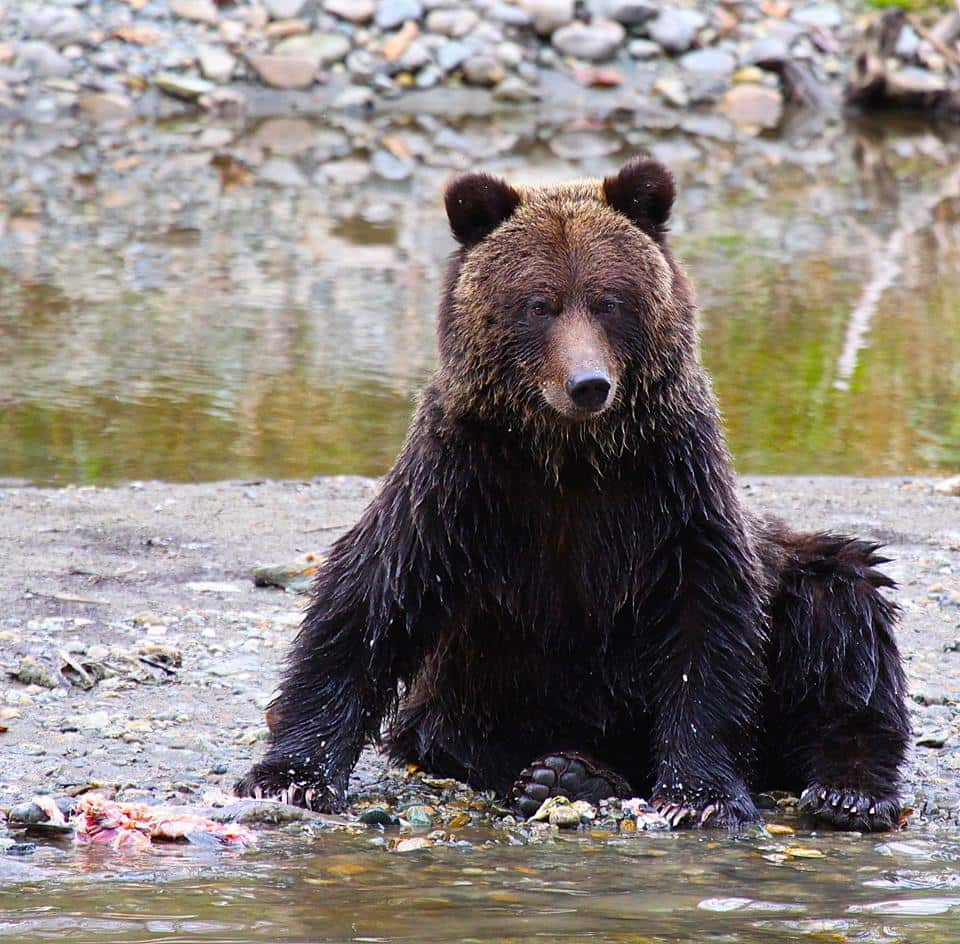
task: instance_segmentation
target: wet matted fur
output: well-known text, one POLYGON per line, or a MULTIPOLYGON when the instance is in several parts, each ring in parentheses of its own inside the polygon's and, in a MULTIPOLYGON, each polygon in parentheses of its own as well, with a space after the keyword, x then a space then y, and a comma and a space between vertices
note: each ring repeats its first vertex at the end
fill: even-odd
POLYGON ((520 189, 481 173, 458 178, 446 192, 446 207, 459 248, 451 260, 439 312, 440 369, 422 395, 401 454, 359 522, 335 544, 320 574, 273 707, 268 753, 237 786, 241 794, 276 795, 317 808, 338 807, 361 749, 383 733, 392 757, 505 794, 534 757, 573 751, 613 770, 678 824, 740 825, 757 817, 749 791, 761 786, 803 790, 805 804, 820 819, 839 828, 884 829, 896 823, 899 774, 909 736, 903 677, 893 633, 895 614, 874 546, 839 536, 800 534, 752 517, 741 505, 708 378, 699 363, 692 292, 668 245, 665 230, 674 195, 673 178, 661 164, 638 159, 607 180, 520 189), (597 377, 607 400, 586 411, 573 401, 571 377, 597 377))

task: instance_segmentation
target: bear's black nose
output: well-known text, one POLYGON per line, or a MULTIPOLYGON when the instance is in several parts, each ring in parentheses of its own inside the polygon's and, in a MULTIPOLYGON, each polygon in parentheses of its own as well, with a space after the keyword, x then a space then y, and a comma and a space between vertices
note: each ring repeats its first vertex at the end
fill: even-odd
POLYGON ((611 386, 610 379, 603 374, 595 371, 582 371, 569 377, 565 385, 567 393, 572 401, 578 408, 590 412, 597 412, 605 405, 611 386))

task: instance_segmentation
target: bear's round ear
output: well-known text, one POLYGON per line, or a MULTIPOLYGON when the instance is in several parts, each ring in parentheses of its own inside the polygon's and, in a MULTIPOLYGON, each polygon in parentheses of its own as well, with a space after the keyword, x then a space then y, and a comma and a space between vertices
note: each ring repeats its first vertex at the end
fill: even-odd
POLYGON ((602 185, 608 205, 628 218, 650 236, 658 240, 664 237, 667 223, 676 194, 673 176, 664 165, 654 160, 636 158, 627 164, 614 176, 607 177, 602 185))
POLYGON ((464 246, 468 247, 477 243, 512 215, 521 201, 520 194, 502 180, 483 173, 470 173, 457 178, 448 187, 445 193, 445 207, 454 237, 464 246))

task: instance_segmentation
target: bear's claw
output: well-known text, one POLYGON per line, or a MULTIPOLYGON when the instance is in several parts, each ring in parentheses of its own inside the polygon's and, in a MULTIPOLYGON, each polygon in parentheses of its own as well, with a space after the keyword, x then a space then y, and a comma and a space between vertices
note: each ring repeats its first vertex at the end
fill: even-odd
POLYGON ((325 785, 316 781, 316 776, 303 776, 306 772, 298 769, 299 765, 286 761, 265 761, 255 765, 234 787, 234 792, 238 796, 272 800, 318 812, 330 813, 339 811, 342 807, 342 800, 325 785))
POLYGON ((702 804, 688 802, 665 795, 655 795, 651 802, 654 807, 667 821, 673 829, 682 828, 715 828, 736 829, 758 820, 758 815, 752 801, 748 796, 734 799, 706 798, 702 804))
POLYGON ((594 804, 610 797, 632 797, 632 790, 624 778, 585 755, 575 752, 556 752, 537 759, 521 772, 511 791, 510 801, 526 818, 535 814, 545 799, 556 796, 564 796, 571 800, 585 800, 594 804))
POLYGON ((802 811, 820 823, 838 830, 869 832, 891 831, 897 828, 901 809, 899 802, 894 798, 880 799, 857 790, 838 787, 831 788, 818 783, 812 783, 802 792, 800 807, 802 811))

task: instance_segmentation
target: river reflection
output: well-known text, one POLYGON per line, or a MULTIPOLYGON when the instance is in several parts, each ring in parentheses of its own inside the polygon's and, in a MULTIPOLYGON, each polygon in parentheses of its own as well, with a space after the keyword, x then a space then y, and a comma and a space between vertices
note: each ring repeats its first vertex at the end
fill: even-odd
POLYGON ((382 474, 402 441, 417 390, 434 368, 434 312, 444 261, 451 248, 439 196, 444 179, 473 160, 522 182, 607 173, 637 151, 653 152, 676 171, 680 188, 672 241, 695 281, 702 307, 704 358, 715 380, 738 469, 747 472, 890 474, 955 470, 960 459, 960 134, 920 127, 881 133, 868 128, 829 129, 795 140, 736 139, 721 123, 690 123, 691 132, 638 128, 633 118, 547 124, 397 117, 366 123, 344 118, 339 129, 301 118, 237 129, 181 124, 103 132, 93 141, 74 128, 31 126, 10 143, 0 177, 0 477, 56 484, 154 478, 181 481, 244 477, 307 477, 322 473, 382 474), (416 157, 403 180, 373 177, 365 156, 379 142, 416 157), (42 170, 33 156, 43 139, 42 170))

